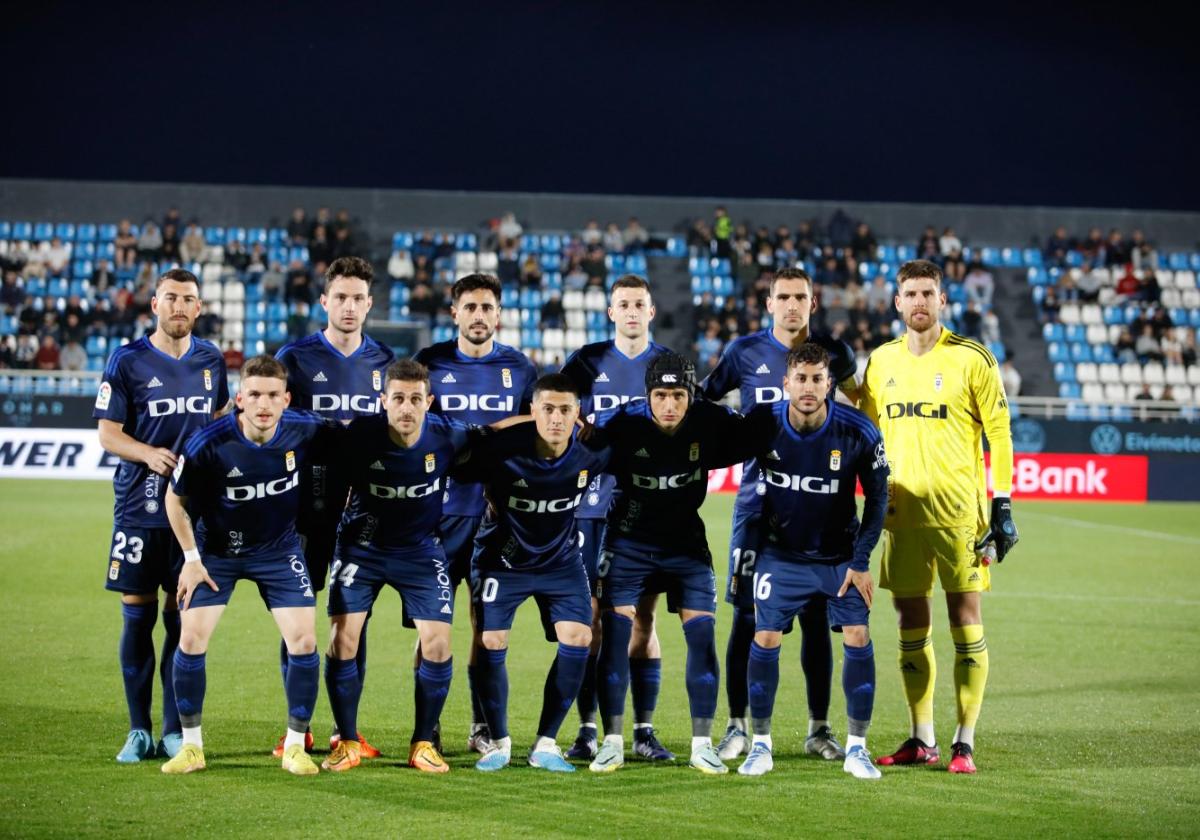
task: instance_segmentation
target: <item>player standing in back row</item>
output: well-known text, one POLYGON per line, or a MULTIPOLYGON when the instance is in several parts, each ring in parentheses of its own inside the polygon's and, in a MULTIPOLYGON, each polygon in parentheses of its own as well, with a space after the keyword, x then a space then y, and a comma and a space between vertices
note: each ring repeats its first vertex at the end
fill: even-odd
POLYGON ((1017 542, 1010 501, 1013 461, 1008 405, 996 360, 986 348, 943 327, 938 318, 947 300, 941 288, 942 272, 933 262, 917 260, 905 263, 898 272, 895 305, 907 327, 907 334, 876 349, 869 359, 862 390, 862 410, 879 426, 887 446, 891 470, 880 586, 891 591, 899 622, 899 663, 910 714, 911 736, 893 755, 880 757, 879 765, 934 764, 939 760, 933 722, 933 699, 936 671, 931 635, 931 601, 935 568, 946 596, 950 627, 956 650, 954 673, 958 714, 949 772, 974 773, 974 733, 990 666, 982 626, 980 593, 990 589, 989 550, 1000 562, 1017 542), (990 447, 994 494, 989 517, 982 437, 986 433, 990 447))
MULTIPOLYGON (((460 332, 455 339, 433 345, 418 352, 413 359, 428 368, 434 401, 431 411, 470 425, 487 425, 529 410, 536 370, 527 357, 518 350, 494 340, 500 319, 501 284, 495 276, 473 273, 459 279, 451 288, 451 313, 460 332)), ((486 507, 482 486, 458 483, 448 478, 439 530, 450 574, 452 592, 461 581, 469 579, 475 537, 486 507)), ((473 644, 467 670, 472 710, 472 721, 467 748, 484 754, 492 747, 477 692, 478 655, 473 644)), ((440 737, 435 737, 434 743, 441 752, 440 737)), ((420 669, 418 650, 414 673, 420 669)))
MULTIPOLYGON (((616 327, 616 338, 583 346, 567 358, 562 370, 580 390, 581 415, 593 421, 596 414, 645 397, 645 376, 648 365, 668 349, 649 340, 649 326, 656 313, 647 280, 631 273, 617 279, 612 287, 608 316, 616 327)), ((584 564, 592 587, 593 633, 585 679, 579 693, 578 706, 581 722, 578 736, 567 757, 591 760, 598 751, 596 718, 597 704, 596 663, 602 637, 596 591, 598 580, 598 560, 605 531, 605 519, 613 501, 615 479, 609 473, 594 476, 576 516, 584 564)), ((630 671, 635 717, 635 752, 652 760, 669 760, 674 757, 655 737, 652 721, 661 679, 661 649, 654 626, 656 593, 637 609, 630 644, 630 671)))
MULTIPOLYGON (((383 374, 395 357, 392 351, 362 333, 372 303, 371 288, 374 273, 370 263, 360 257, 341 257, 328 266, 320 305, 329 313, 326 328, 281 348, 275 356, 288 371, 288 387, 294 408, 312 411, 322 417, 347 423, 357 417, 377 415, 380 411, 379 393, 383 392, 383 374)), ((304 553, 316 592, 324 587, 333 556, 337 530, 349 491, 349 480, 337 465, 312 464, 306 472, 298 527, 304 538, 304 553)), ((366 679, 366 625, 364 621, 356 658, 360 683, 366 679)), ((362 758, 378 758, 379 752, 358 733, 351 733, 360 743, 362 758)), ((288 655, 286 645, 281 641, 280 655, 281 671, 286 683, 288 655)), ((335 728, 329 745, 336 749, 339 735, 335 728)), ((276 757, 282 756, 282 737, 274 750, 276 757)), ((306 747, 311 749, 311 732, 306 738, 306 747)))
POLYGON ((164 502, 167 481, 189 434, 209 423, 229 400, 224 359, 218 347, 191 334, 201 307, 198 278, 184 269, 173 269, 160 276, 150 306, 158 321, 155 332, 114 351, 107 364, 94 407, 101 446, 121 459, 114 477, 114 526, 108 561, 107 589, 122 593, 123 630, 118 650, 132 729, 116 761, 131 764, 150 757, 174 757, 183 743, 172 681, 172 660, 180 635, 180 621, 175 592, 182 556, 168 524, 164 502), (158 589, 165 591, 162 615, 165 632, 159 669, 163 695, 162 736, 157 746, 151 734, 151 704, 155 664, 153 631, 157 618, 158 589))
MULTIPOLYGON (((855 379, 856 367, 853 351, 842 341, 826 335, 810 335, 809 319, 817 307, 815 285, 807 272, 799 268, 785 268, 774 274, 765 308, 773 317, 772 327, 731 341, 718 365, 700 385, 701 396, 716 401, 735 388, 740 389, 742 413, 749 413, 755 406, 786 399, 781 385, 788 352, 810 341, 823 347, 830 355, 829 373, 834 382, 853 402, 857 399, 855 379)), ((726 652, 726 688, 731 718, 717 750, 723 760, 730 760, 749 749, 747 669, 755 630, 754 600, 752 583, 757 555, 760 501, 757 491, 760 468, 753 459, 745 463, 733 515, 726 600, 734 606, 733 625, 726 652)), ((845 757, 827 722, 833 667, 833 653, 825 614, 814 601, 799 616, 802 633, 801 663, 806 683, 809 718, 806 752, 831 760, 845 757)))

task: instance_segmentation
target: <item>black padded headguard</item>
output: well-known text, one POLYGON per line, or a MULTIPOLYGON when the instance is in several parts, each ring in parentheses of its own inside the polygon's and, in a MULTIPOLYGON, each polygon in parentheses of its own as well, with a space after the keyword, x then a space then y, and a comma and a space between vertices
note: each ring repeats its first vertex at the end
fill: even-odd
POLYGON ((695 399, 696 375, 694 363, 675 352, 664 352, 653 359, 647 367, 645 375, 645 382, 647 397, 654 388, 687 388, 690 400, 695 399))

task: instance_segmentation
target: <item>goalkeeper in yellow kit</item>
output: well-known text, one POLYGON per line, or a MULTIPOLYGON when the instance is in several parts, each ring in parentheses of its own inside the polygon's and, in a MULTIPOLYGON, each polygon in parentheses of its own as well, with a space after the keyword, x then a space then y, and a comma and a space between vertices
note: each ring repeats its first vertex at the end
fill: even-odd
POLYGON ((912 725, 911 735, 894 754, 879 758, 879 765, 934 764, 940 760, 933 726, 933 698, 936 670, 931 634, 931 600, 935 568, 946 596, 950 627, 956 650, 954 672, 958 718, 949 770, 953 773, 974 773, 974 731, 990 667, 981 616, 981 592, 990 590, 989 558, 1001 561, 1018 539, 1010 504, 1013 462, 1008 405, 996 360, 986 348, 941 326, 938 315, 946 304, 941 270, 931 262, 916 260, 903 264, 897 276, 896 307, 907 327, 907 334, 876 349, 870 357, 861 391, 861 408, 882 431, 891 470, 880 586, 891 591, 899 622, 899 663, 912 725), (981 435, 985 432, 990 446, 994 491, 989 514, 981 435))

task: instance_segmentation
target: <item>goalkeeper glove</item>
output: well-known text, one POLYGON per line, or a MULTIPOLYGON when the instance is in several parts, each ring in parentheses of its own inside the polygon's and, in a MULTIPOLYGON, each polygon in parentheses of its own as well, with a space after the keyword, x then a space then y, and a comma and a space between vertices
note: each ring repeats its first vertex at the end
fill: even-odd
POLYGON ((990 543, 994 544, 997 562, 1002 562, 1006 555, 1015 546, 1019 539, 1017 529, 1011 517, 1011 500, 1007 498, 994 498, 992 502, 989 530, 977 546, 977 550, 982 550, 990 543))

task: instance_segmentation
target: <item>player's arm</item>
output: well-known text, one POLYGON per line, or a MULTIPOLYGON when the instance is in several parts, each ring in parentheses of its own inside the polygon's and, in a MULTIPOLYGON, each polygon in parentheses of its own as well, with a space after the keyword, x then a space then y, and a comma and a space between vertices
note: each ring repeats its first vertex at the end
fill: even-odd
POLYGON ((858 589, 868 607, 873 603, 874 582, 870 572, 870 557, 882 533, 888 501, 888 482, 889 470, 883 441, 876 431, 864 444, 858 455, 856 463, 856 476, 863 489, 865 498, 863 512, 855 539, 850 567, 838 593, 839 598, 853 585, 858 589))
POLYGON ((837 339, 829 349, 830 355, 830 374, 836 383, 837 387, 852 405, 857 406, 860 399, 860 388, 857 379, 857 361, 852 348, 844 341, 837 339))
POLYGON ((180 573, 176 595, 178 602, 183 609, 187 609, 194 591, 202 583, 206 583, 216 592, 218 588, 209 575, 201 560, 191 519, 186 509, 187 497, 176 492, 176 486, 182 487, 189 479, 184 479, 184 473, 188 471, 186 457, 181 457, 172 477, 172 481, 167 490, 165 500, 167 517, 173 533, 183 552, 184 562, 180 573))
POLYGON ((737 387, 741 377, 737 357, 734 351, 734 342, 729 342, 726 346, 717 365, 700 384, 697 389, 697 395, 715 402, 720 400, 730 391, 737 387))
POLYGON ((170 475, 177 462, 176 454, 165 447, 155 447, 138 441, 124 431, 122 424, 113 420, 99 419, 98 424, 99 440, 102 447, 107 451, 127 461, 143 463, 153 472, 163 476, 170 475))
POLYGON ((857 406, 875 426, 879 428, 879 416, 878 407, 872 385, 872 363, 874 359, 874 353, 868 359, 862 380, 857 390, 857 406))
POLYGON ((1002 561, 1018 541, 1019 536, 1011 515, 1011 493, 1014 462, 1009 408, 998 366, 993 359, 991 364, 978 363, 973 370, 972 383, 972 395, 990 447, 993 494, 989 530, 978 547, 994 542, 997 562, 1002 561))

